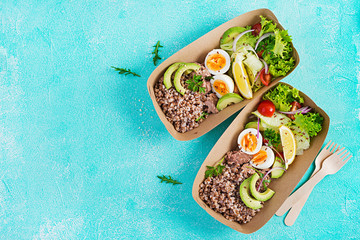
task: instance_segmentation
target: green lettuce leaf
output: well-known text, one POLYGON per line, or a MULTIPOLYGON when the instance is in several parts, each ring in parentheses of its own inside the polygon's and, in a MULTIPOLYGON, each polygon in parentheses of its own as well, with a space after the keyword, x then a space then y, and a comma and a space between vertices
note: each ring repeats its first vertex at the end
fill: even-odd
POLYGON ((262 27, 260 33, 259 32, 259 37, 260 37, 264 34, 270 32, 274 32, 276 28, 276 23, 273 23, 272 20, 267 20, 265 17, 261 16, 260 15, 261 20, 260 23, 262 27))
POLYGON ((316 136, 318 132, 320 132, 322 129, 323 117, 321 117, 319 113, 314 113, 308 112, 310 113, 304 114, 298 113, 294 115, 295 119, 293 122, 296 125, 301 129, 309 134, 310 137, 316 136))
POLYGON ((288 35, 287 30, 281 30, 277 29, 274 31, 275 37, 275 44, 273 49, 273 53, 276 55, 281 57, 282 58, 287 57, 283 55, 291 53, 292 50, 291 45, 291 37, 288 35))
POLYGON ((263 99, 265 100, 269 100, 273 102, 277 110, 282 111, 290 111, 291 107, 291 102, 296 101, 300 103, 304 103, 304 99, 299 95, 299 91, 295 88, 290 88, 289 86, 279 83, 274 89, 269 91, 264 95, 263 99))

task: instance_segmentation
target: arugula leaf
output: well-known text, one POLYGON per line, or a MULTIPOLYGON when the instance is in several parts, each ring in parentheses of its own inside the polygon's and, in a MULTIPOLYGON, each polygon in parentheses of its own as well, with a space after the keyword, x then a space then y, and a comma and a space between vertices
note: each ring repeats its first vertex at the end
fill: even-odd
POLYGON ((172 178, 170 175, 168 176, 163 175, 161 176, 158 175, 157 178, 161 179, 161 182, 159 183, 164 183, 162 182, 168 183, 172 183, 174 185, 178 184, 182 184, 182 183, 172 178))
POLYGON ((124 68, 120 68, 112 66, 110 66, 114 69, 116 70, 114 71, 118 71, 119 74, 124 74, 126 76, 130 74, 132 74, 134 76, 141 77, 141 76, 137 74, 134 72, 133 72, 129 69, 124 68))
POLYGON ((202 87, 203 81, 201 80, 203 76, 194 74, 193 78, 188 80, 186 80, 186 82, 188 85, 188 89, 189 89, 195 92, 199 91, 201 93, 205 93, 205 87, 202 87))
POLYGON ((160 41, 159 41, 155 44, 157 45, 152 46, 155 48, 153 52, 151 53, 154 54, 153 61, 154 65, 156 66, 158 60, 162 59, 161 58, 158 54, 159 48, 162 47, 164 47, 160 45, 160 41))
POLYGON ((316 136, 318 132, 320 132, 322 129, 323 117, 321 117, 319 113, 312 113, 310 112, 306 114, 297 113, 294 115, 295 119, 293 122, 296 125, 301 129, 309 134, 310 137, 316 136))
POLYGON ((264 138, 268 140, 268 144, 276 148, 277 147, 278 147, 281 142, 281 138, 279 133, 275 132, 275 130, 271 129, 266 129, 264 132, 264 138))
POLYGON ((280 111, 290 111, 291 107, 291 102, 296 101, 300 103, 304 103, 304 99, 299 95, 299 91, 295 88, 291 88, 288 86, 280 83, 274 89, 269 91, 264 95, 263 99, 272 101, 277 109, 280 111))
POLYGON ((213 176, 217 176, 221 174, 222 174, 222 172, 225 167, 224 165, 221 165, 224 159, 224 158, 223 156, 222 160, 213 167, 214 166, 206 166, 208 170, 205 171, 205 178, 211 177, 213 176))

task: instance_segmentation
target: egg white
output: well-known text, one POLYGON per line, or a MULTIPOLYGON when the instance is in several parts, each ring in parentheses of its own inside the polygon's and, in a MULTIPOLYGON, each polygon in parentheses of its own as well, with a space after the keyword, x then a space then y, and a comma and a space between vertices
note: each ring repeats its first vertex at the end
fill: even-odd
POLYGON ((225 51, 221 49, 214 49, 208 53, 205 59, 205 63, 204 64, 205 66, 212 75, 223 74, 227 72, 229 70, 230 66, 230 58, 229 54, 225 51), (212 54, 220 54, 225 57, 225 65, 222 69, 215 71, 211 69, 207 66, 207 60, 210 55, 214 55, 212 54))
POLYGON ((222 95, 216 91, 216 89, 214 87, 214 83, 216 80, 220 80, 227 85, 227 87, 229 91, 229 93, 233 93, 234 89, 234 83, 231 77, 227 75, 221 74, 217 75, 215 75, 210 81, 212 89, 213 92, 217 94, 215 95, 219 98, 220 98, 224 95, 222 95))
POLYGON ((264 162, 264 163, 258 165, 253 163, 251 159, 250 164, 254 167, 258 169, 265 169, 269 168, 273 165, 275 158, 274 152, 272 151, 270 147, 264 146, 262 146, 261 149, 267 153, 267 158, 264 162))
POLYGON ((255 150, 251 152, 252 151, 246 151, 242 145, 241 146, 241 141, 246 134, 251 132, 252 134, 256 136, 257 134, 257 129, 252 128, 248 128, 248 129, 243 130, 240 134, 238 138, 238 144, 241 151, 247 154, 248 154, 252 155, 257 153, 261 150, 263 139, 261 134, 259 131, 259 137, 257 139, 257 144, 255 150))

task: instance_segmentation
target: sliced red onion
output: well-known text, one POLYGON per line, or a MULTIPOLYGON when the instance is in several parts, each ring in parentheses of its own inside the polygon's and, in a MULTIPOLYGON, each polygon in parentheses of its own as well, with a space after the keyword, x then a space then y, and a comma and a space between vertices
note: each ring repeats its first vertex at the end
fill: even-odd
POLYGON ((258 73, 254 81, 254 84, 256 82, 259 77, 261 72, 264 68, 262 68, 258 73))
POLYGON ((268 64, 264 61, 266 60, 260 59, 260 61, 262 61, 264 65, 265 69, 265 73, 268 74, 268 69, 269 71, 268 64))
POLYGON ((274 36, 275 34, 272 32, 268 32, 270 33, 266 33, 261 36, 258 40, 255 46, 255 50, 256 50, 260 42, 264 40, 265 39, 270 36, 274 36))
POLYGON ((297 111, 284 112, 280 111, 278 112, 284 114, 288 114, 292 115, 298 113, 304 114, 309 112, 313 109, 311 107, 307 106, 303 107, 299 109, 295 110, 297 111))
POLYGON ((265 179, 272 171, 277 170, 281 170, 286 171, 286 169, 281 167, 275 167, 271 169, 264 175, 264 176, 261 180, 261 181, 257 189, 258 193, 259 192, 264 180, 265 180, 265 179))
POLYGON ((241 37, 247 33, 252 32, 255 30, 253 29, 249 30, 248 30, 241 33, 234 39, 233 44, 233 52, 236 52, 236 45, 238 41, 241 37))
POLYGON ((260 123, 260 119, 258 116, 257 127, 257 140, 259 137, 259 127, 260 123))

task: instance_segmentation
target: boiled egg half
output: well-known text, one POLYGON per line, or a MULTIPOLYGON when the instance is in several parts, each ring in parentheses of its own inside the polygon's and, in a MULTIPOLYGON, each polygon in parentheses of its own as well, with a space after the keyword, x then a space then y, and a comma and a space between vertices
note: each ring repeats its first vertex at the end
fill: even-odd
POLYGON ((233 93, 234 89, 234 83, 232 79, 232 78, 227 75, 223 74, 219 74, 221 75, 215 75, 210 81, 212 89, 213 92, 217 94, 215 95, 219 98, 228 93, 233 93))
POLYGON ((258 133, 257 129, 252 128, 248 128, 248 129, 243 130, 240 134, 238 138, 238 143, 240 150, 247 154, 252 155, 258 153, 261 149, 263 141, 262 135, 259 133, 258 137, 257 134, 258 133))
POLYGON ((266 146, 262 146, 259 152, 255 154, 250 162, 250 164, 254 167, 258 169, 265 169, 269 168, 273 165, 275 157, 274 153, 270 148, 266 146))
POLYGON ((220 74, 222 74, 228 71, 230 67, 230 58, 229 54, 225 51, 221 49, 214 49, 208 53, 205 59, 205 66, 211 74, 215 75, 220 74))

